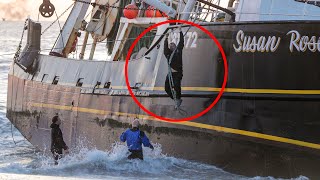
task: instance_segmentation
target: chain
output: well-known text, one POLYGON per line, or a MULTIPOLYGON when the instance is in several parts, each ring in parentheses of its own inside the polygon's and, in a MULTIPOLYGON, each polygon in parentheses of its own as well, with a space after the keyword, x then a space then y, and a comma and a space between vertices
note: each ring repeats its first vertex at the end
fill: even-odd
POLYGON ((74 3, 70 5, 63 13, 58 16, 56 20, 51 23, 41 34, 42 35, 50 28, 58 21, 61 17, 62 16, 74 5, 74 3))
POLYGON ((23 29, 21 37, 19 44, 17 48, 17 50, 14 56, 14 62, 17 62, 20 55, 22 44, 23 39, 25 30, 27 29, 27 25, 28 19, 26 19, 24 23, 23 29))

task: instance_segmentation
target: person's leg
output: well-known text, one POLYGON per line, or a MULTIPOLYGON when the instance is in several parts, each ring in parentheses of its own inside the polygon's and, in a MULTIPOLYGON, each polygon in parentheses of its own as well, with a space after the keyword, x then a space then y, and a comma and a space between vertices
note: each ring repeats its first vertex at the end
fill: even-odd
POLYGON ((53 154, 54 160, 54 165, 58 165, 58 160, 59 158, 57 153, 55 153, 53 154))
POLYGON ((139 159, 143 160, 143 155, 142 151, 130 151, 131 153, 128 157, 128 159, 139 159))
POLYGON ((135 158, 134 157, 134 156, 132 152, 131 153, 127 158, 130 160, 135 158))
POLYGON ((176 92, 176 97, 178 100, 181 99, 181 86, 182 74, 177 72, 172 74, 174 75, 173 76, 174 88, 176 92))
POLYGON ((181 94, 181 87, 182 73, 175 72, 177 73, 173 73, 174 89, 175 89, 176 97, 176 102, 175 109, 178 109, 182 103, 181 94))
POLYGON ((142 150, 140 151, 138 151, 137 154, 137 158, 140 158, 138 159, 143 160, 143 154, 142 150))
POLYGON ((166 93, 170 96, 171 99, 173 99, 173 97, 169 82, 169 76, 167 75, 165 83, 165 89, 166 93))
POLYGON ((55 165, 58 165, 58 160, 62 158, 62 149, 54 149, 52 153, 53 153, 54 161, 55 165))

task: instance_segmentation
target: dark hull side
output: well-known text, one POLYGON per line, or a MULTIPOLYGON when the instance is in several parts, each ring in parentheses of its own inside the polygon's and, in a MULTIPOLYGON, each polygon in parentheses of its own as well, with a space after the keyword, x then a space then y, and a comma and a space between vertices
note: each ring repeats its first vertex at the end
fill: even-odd
MULTIPOLYGON (((50 144, 50 120, 57 111, 63 121, 62 129, 68 145, 75 147, 84 137, 91 145, 101 149, 108 149, 135 118, 139 118, 142 124, 142 129, 147 133, 151 140, 162 145, 163 152, 173 156, 210 163, 229 171, 251 176, 295 177, 301 175, 315 178, 320 176, 317 165, 320 161, 320 123, 319 119, 320 97, 320 80, 319 65, 320 49, 313 52, 303 49, 298 51, 294 45, 290 52, 291 29, 305 36, 320 36, 320 22, 283 22, 277 23, 222 24, 211 26, 203 25, 215 35, 223 46, 228 59, 229 73, 227 88, 222 98, 214 108, 202 117, 191 122, 177 123, 168 123, 160 121, 144 113, 127 94, 123 72, 123 62, 108 63, 93 61, 76 61, 47 56, 39 56, 39 71, 34 75, 24 73, 16 64, 11 68, 8 84, 7 116, 11 121, 31 143, 40 149, 48 149, 50 144), (242 42, 236 42, 240 29, 246 35, 258 38, 262 36, 281 37, 281 41, 278 46, 274 43, 273 52, 259 52, 249 43, 249 50, 236 51, 242 42), (98 80, 102 85, 111 81, 111 87, 100 87, 93 89, 98 80), (85 78, 83 87, 76 87, 76 83, 79 78, 85 78), (59 83, 52 84, 55 76, 59 76, 59 83)), ((173 101, 166 96, 163 90, 164 80, 167 72, 165 61, 132 61, 129 66, 130 85, 143 82, 142 88, 136 90, 138 99, 146 108, 158 115, 175 118, 179 118, 196 114, 211 104, 221 86, 224 72, 221 57, 215 45, 199 31, 190 29, 198 34, 199 39, 196 49, 184 49, 183 103, 182 107, 188 114, 181 114, 174 110, 173 101), (154 76, 147 76, 148 72, 154 76)))

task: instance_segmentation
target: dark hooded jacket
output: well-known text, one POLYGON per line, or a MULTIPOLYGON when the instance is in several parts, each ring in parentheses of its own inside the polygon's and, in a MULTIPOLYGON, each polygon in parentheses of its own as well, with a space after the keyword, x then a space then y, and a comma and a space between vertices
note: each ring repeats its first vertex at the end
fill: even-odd
POLYGON ((50 128, 51 127, 52 128, 51 133, 51 150, 56 149, 61 149, 63 148, 65 150, 69 148, 67 147, 65 141, 64 143, 62 132, 59 126, 60 125, 55 124, 51 124, 50 128))
MULTIPOLYGON (((178 72, 182 74, 183 72, 182 54, 182 52, 184 45, 184 37, 182 32, 180 32, 180 40, 178 46, 177 44, 177 49, 174 54, 170 64, 170 67, 178 72)), ((166 37, 165 42, 164 49, 164 53, 168 61, 169 62, 172 52, 169 48, 168 45, 168 41, 166 37)))

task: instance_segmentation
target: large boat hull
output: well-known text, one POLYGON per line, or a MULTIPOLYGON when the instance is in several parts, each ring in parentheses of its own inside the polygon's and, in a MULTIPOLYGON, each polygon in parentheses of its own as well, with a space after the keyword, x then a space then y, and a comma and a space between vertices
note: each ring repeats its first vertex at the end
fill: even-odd
MULTIPOLYGON (((174 156, 213 164, 228 171, 251 176, 260 176, 293 177, 304 175, 312 178, 320 176, 317 170, 320 154, 319 110, 320 106, 319 75, 318 69, 320 49, 313 51, 312 47, 306 46, 311 50, 300 48, 290 44, 292 28, 303 35, 317 35, 320 29, 320 22, 280 22, 274 23, 221 24, 214 26, 204 26, 217 36, 224 49, 228 59, 229 73, 227 88, 222 98, 213 109, 203 116, 191 122, 171 123, 161 121, 147 114, 139 108, 128 94, 124 81, 123 62, 108 63, 95 61, 78 61, 43 55, 39 56, 39 71, 33 75, 24 72, 17 64, 11 67, 8 84, 7 116, 10 120, 32 144, 42 150, 50 148, 50 127, 51 119, 57 111, 63 122, 62 126, 64 137, 68 145, 75 148, 84 138, 89 145, 101 149, 108 149, 130 125, 133 119, 138 118, 142 124, 141 129, 145 131, 153 142, 161 144, 164 153, 174 156), (261 36, 274 37, 274 42, 270 42, 269 52, 257 52, 258 48, 251 42, 248 50, 239 47, 245 44, 240 31, 251 36, 256 36, 256 43, 261 36), (86 78, 81 88, 76 86, 78 78, 86 78), (111 86, 96 87, 97 81, 111 86), (281 41, 277 46, 277 37, 281 37, 281 41), (302 28, 309 29, 308 34, 302 28), (60 82, 54 82, 58 76, 60 82)), ((198 30, 190 29, 198 34, 199 40, 196 49, 186 48, 184 52, 183 103, 181 107, 185 112, 174 111, 174 102, 168 98, 163 90, 164 80, 167 74, 165 61, 133 61, 129 63, 129 78, 132 86, 143 82, 142 87, 134 90, 139 101, 152 112, 165 117, 178 118, 194 115, 209 106, 213 101, 221 86, 224 73, 222 60, 216 46, 198 30)), ((157 51, 161 52, 161 46, 157 51)))

